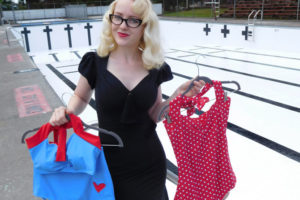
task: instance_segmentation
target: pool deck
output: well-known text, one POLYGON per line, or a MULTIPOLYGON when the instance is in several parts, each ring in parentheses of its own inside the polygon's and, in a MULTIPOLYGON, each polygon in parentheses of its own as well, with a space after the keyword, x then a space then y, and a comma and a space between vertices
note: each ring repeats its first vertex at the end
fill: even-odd
MULTIPOLYGON (((33 88, 34 85, 37 85, 44 96, 48 105, 52 110, 62 104, 59 98, 39 70, 20 73, 14 73, 18 71, 37 68, 25 51, 17 42, 12 42, 10 46, 7 44, 5 31, 8 25, 2 25, 0 28, 0 71, 0 97, 1 101, 0 110, 2 111, 0 115, 0 158, 1 162, 0 179, 0 193, 1 199, 10 200, 19 200, 17 199, 32 200, 39 199, 32 196, 32 162, 28 151, 26 145, 21 143, 22 134, 26 131, 40 126, 42 121, 46 123, 49 119, 52 112, 40 112, 39 114, 31 115, 25 113, 25 116, 20 117, 18 107, 22 106, 20 102, 16 103, 16 97, 17 93, 15 89, 26 86, 33 88), (19 55, 16 57, 13 55, 19 55)), ((190 21, 226 23, 243 24, 248 24, 247 20, 219 19, 216 21, 213 19, 180 18, 180 21, 190 21)), ((258 19, 256 24, 272 26, 279 26, 300 27, 300 21, 266 21, 260 22, 258 19)), ((159 17, 165 20, 179 20, 178 18, 170 17, 159 17)))
POLYGON ((53 109, 61 105, 59 98, 57 96, 39 71, 35 71, 15 74, 16 71, 30 69, 36 67, 22 47, 16 42, 12 42, 10 47, 6 42, 6 36, 5 31, 7 26, 0 26, 0 60, 1 64, 0 83, 0 95, 1 103, 0 108, 1 112, 0 117, 0 158, 1 162, 0 179, 0 199, 11 200, 21 199, 28 200, 40 199, 36 198, 32 195, 32 162, 28 151, 26 145, 21 143, 22 134, 26 131, 40 126, 42 122, 46 122, 50 119, 51 112, 44 113, 25 117, 19 117, 18 107, 17 106, 15 96, 15 89, 20 87, 27 86, 38 85, 49 105, 53 109), (21 61, 9 60, 8 55, 19 55, 22 57, 21 61))

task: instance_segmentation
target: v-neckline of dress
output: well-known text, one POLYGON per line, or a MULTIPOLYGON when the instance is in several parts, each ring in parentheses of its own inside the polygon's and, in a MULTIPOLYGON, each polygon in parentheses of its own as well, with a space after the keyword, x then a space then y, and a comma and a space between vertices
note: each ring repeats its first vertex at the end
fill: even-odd
POLYGON ((109 71, 107 67, 108 67, 108 62, 109 56, 107 56, 105 68, 105 71, 109 74, 116 80, 117 80, 122 87, 123 88, 129 93, 133 92, 135 89, 139 87, 142 83, 143 82, 150 76, 151 70, 148 70, 148 74, 141 79, 131 90, 127 88, 125 84, 115 75, 110 71, 109 71))
POLYGON ((132 92, 141 85, 143 81, 147 79, 148 76, 149 78, 150 72, 139 81, 131 90, 127 88, 123 82, 115 75, 106 68, 106 70, 108 73, 109 74, 115 79, 118 81, 116 82, 119 82, 121 86, 129 92, 129 93, 132 92))

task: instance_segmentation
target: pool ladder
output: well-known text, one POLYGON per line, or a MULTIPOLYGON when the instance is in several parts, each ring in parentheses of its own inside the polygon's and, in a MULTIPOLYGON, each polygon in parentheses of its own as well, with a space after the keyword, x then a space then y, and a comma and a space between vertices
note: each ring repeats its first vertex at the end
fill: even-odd
POLYGON ((211 9, 212 17, 213 15, 216 21, 219 17, 220 15, 220 0, 212 0, 204 2, 205 6, 207 4, 211 4, 211 9))
POLYGON ((249 39, 250 37, 253 41, 254 39, 254 31, 255 23, 257 19, 257 15, 262 12, 260 11, 262 10, 252 10, 250 14, 248 16, 248 34, 247 32, 249 39), (250 22, 251 18, 251 17, 254 13, 254 16, 252 20, 252 22, 250 22))

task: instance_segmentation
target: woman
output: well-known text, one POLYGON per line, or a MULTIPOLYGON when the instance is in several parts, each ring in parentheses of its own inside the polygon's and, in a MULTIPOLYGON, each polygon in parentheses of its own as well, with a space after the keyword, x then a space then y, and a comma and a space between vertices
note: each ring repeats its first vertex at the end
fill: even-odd
MULTIPOLYGON (((166 159, 164 151, 155 131, 158 114, 163 106, 178 95, 184 92, 191 82, 189 81, 179 87, 167 101, 162 102, 161 83, 172 79, 172 74, 170 68, 164 61, 162 50, 160 44, 158 19, 152 8, 151 0, 114 0, 104 16, 100 45, 96 53, 90 52, 84 55, 79 66, 79 71, 81 75, 76 88, 67 108, 63 107, 57 108, 51 116, 50 123, 55 126, 67 123, 66 113, 80 114, 89 102, 94 88, 99 126, 116 133, 121 137, 124 143, 124 148, 108 147, 104 148, 106 158, 114 184, 115 195, 117 200, 155 200, 168 199, 165 189, 166 169, 166 159)), ((185 95, 190 96, 196 95, 204 84, 203 81, 194 81, 194 87, 185 95)), ((100 134, 101 142, 110 144, 116 142, 109 136, 100 134)))

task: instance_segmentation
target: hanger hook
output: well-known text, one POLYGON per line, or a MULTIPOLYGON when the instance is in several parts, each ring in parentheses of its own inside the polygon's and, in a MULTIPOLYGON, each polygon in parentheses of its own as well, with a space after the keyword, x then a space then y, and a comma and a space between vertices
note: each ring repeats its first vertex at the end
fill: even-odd
POLYGON ((227 101, 227 98, 229 94, 234 93, 237 91, 239 91, 241 89, 240 84, 236 81, 221 81, 222 84, 234 84, 238 87, 237 88, 236 90, 233 90, 229 92, 225 91, 224 96, 225 96, 224 100, 227 101))
POLYGON ((68 92, 64 92, 61 96, 61 99, 64 105, 67 106, 67 104, 65 100, 64 102, 64 97, 66 94, 70 94, 68 95, 72 96, 72 94, 68 92))
POLYGON ((198 61, 200 56, 202 56, 202 58, 207 58, 202 54, 198 54, 198 56, 196 58, 195 63, 197 67, 198 72, 198 76, 200 76, 200 69, 198 61))
POLYGON ((241 89, 240 84, 236 81, 221 81, 222 84, 235 84, 237 87, 237 89, 230 92, 235 92, 240 90, 241 89))

